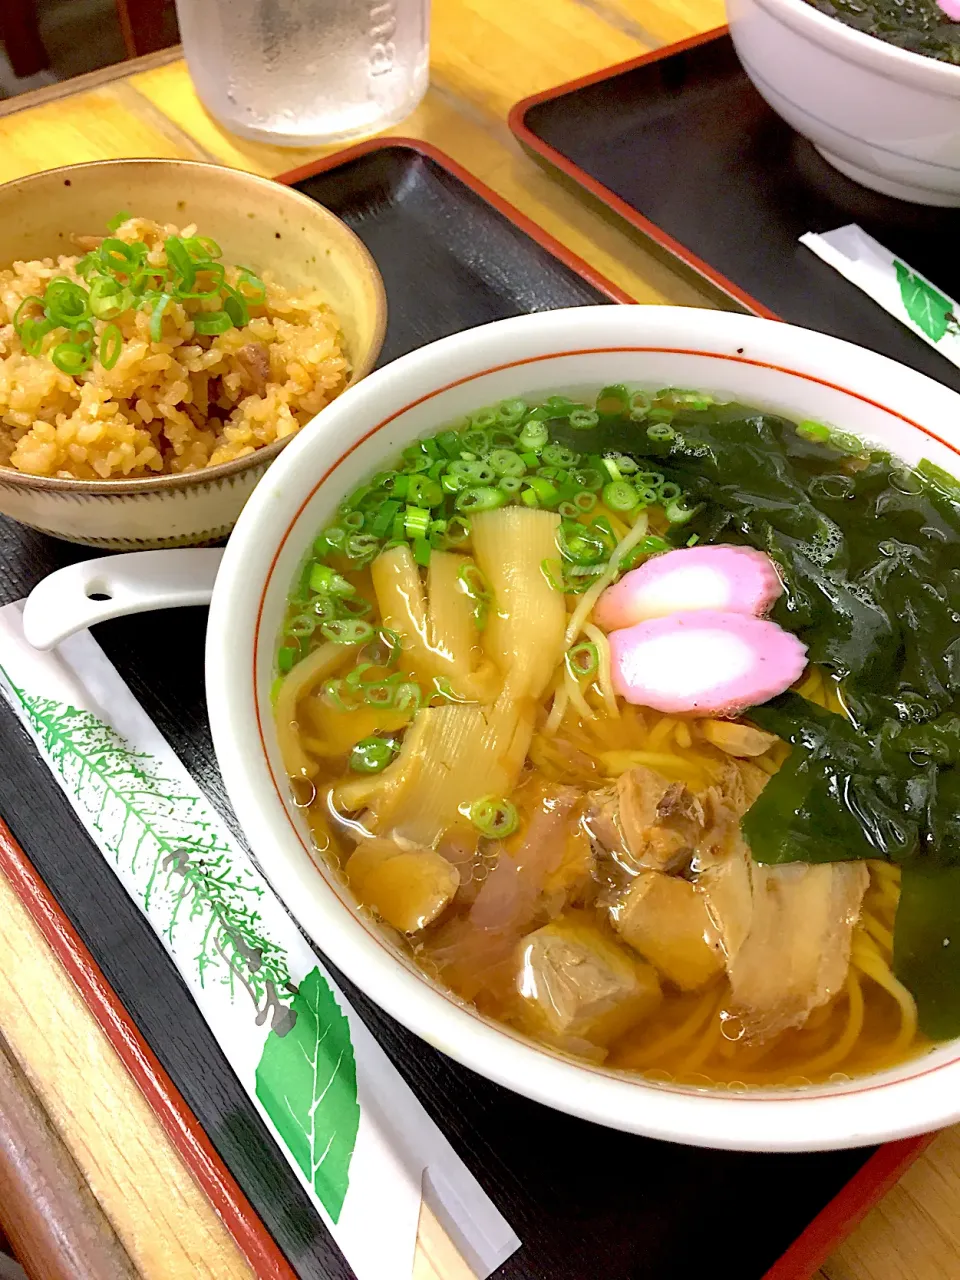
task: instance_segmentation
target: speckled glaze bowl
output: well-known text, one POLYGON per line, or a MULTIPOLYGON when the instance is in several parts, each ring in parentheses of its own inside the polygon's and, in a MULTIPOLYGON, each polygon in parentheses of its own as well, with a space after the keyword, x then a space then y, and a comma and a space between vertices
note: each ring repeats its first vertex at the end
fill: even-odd
MULTIPOLYGON (((71 234, 95 234, 121 209, 180 226, 193 222, 222 245, 225 259, 269 271, 286 287, 319 284, 340 320, 356 383, 372 369, 381 348, 386 322, 386 301, 381 275, 364 245, 343 222, 304 195, 269 180, 237 170, 193 161, 144 159, 97 162, 51 170, 0 186, 0 265, 71 252, 71 234)), ((0 512, 58 538, 104 548, 129 550, 210 543, 227 535, 256 484, 288 440, 282 440, 242 459, 192 473, 100 482, 30 476, 0 466, 0 512)))

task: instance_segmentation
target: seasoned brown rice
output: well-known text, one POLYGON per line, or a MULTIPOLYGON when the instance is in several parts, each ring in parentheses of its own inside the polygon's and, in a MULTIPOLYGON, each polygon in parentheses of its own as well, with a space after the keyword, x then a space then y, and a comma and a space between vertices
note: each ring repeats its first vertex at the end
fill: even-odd
MULTIPOLYGON (((17 263, 0 273, 0 464, 34 475, 97 480, 189 471, 235 460, 294 433, 345 388, 350 369, 338 320, 316 287, 290 292, 263 273, 266 296, 260 305, 250 304, 250 323, 211 337, 195 335, 191 316, 215 303, 170 301, 163 319, 161 341, 150 340, 150 311, 130 309, 115 319, 124 341, 115 367, 106 370, 96 357, 89 369, 75 377, 60 371, 48 355, 66 331, 54 330, 45 337, 40 355, 29 355, 14 328, 13 317, 24 298, 43 293, 50 279, 62 275, 83 284, 76 272, 79 255, 17 263)), ((148 263, 165 266, 164 241, 167 236, 195 236, 195 228, 179 229, 132 217, 112 233, 127 243, 142 239, 150 248, 148 263)), ((94 321, 96 351, 105 321, 94 321)), ((236 284, 237 269, 227 267, 226 282, 236 284)))

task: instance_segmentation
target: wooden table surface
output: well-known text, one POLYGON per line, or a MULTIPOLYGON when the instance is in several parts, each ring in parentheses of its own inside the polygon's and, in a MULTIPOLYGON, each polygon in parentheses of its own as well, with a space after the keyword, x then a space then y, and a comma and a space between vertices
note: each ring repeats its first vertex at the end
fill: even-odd
MULTIPOLYGON (((423 139, 440 147, 639 301, 716 306, 718 300, 681 275, 636 236, 611 225, 541 171, 514 142, 505 122, 510 105, 523 97, 723 23, 723 0, 433 0, 432 85, 421 107, 391 133, 423 139)), ((140 1093, 7 881, 0 875, 0 1026, 6 1049, 22 1069, 136 1270, 148 1280, 200 1277, 234 1280, 252 1275, 235 1244, 185 1168, 140 1093)), ((290 150, 244 141, 226 133, 202 110, 178 51, 169 51, 0 104, 0 182, 60 164, 107 158, 142 156, 200 158, 274 176, 327 153, 321 148, 290 150)), ((942 1134, 820 1272, 816 1280, 940 1280, 960 1273, 960 1128, 942 1134)))

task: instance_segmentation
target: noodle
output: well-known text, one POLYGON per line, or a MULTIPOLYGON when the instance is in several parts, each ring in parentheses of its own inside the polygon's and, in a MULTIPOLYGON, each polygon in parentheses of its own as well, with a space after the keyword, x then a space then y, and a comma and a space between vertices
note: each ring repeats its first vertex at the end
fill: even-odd
POLYGON ((597 681, 607 713, 613 717, 620 717, 620 712, 612 685, 611 662, 609 644, 606 636, 594 624, 586 623, 583 629, 585 633, 597 647, 598 661, 597 681))
POLYGON ((564 640, 567 647, 573 644, 581 632, 599 597, 605 588, 615 581, 619 574, 619 567, 621 559, 638 544, 646 534, 648 526, 648 515, 645 510, 640 513, 631 529, 620 540, 611 555, 603 573, 580 599, 567 625, 564 640))
POLYGON ((816 1057, 798 1065, 796 1069, 798 1074, 808 1077, 825 1073, 835 1069, 846 1060, 861 1034, 864 1021, 864 999, 860 983, 855 972, 851 970, 848 974, 845 986, 845 990, 848 1000, 848 1013, 846 1025, 842 1034, 831 1047, 816 1057))

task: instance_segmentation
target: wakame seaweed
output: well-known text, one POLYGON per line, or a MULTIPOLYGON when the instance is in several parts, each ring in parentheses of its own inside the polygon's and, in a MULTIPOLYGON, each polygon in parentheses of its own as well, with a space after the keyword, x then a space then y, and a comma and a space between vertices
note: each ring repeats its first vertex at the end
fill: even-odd
MULTIPOLYGON (((935 1039, 960 1035, 960 490, 953 479, 926 462, 914 469, 845 435, 803 429, 777 416, 729 403, 673 415, 673 439, 657 439, 627 417, 604 418, 591 434, 590 448, 656 461, 656 469, 681 485, 698 514, 671 535, 680 546, 687 541, 745 543, 768 553, 777 563, 786 586, 773 618, 808 645, 809 658, 836 679, 849 720, 789 693, 749 712, 752 720, 793 744, 790 756, 743 820, 743 830, 756 860, 771 863, 886 858, 902 866, 902 895, 895 936, 894 970, 917 998, 921 1028, 935 1039)), ((552 437, 583 450, 584 432, 551 422, 552 437)))
POLYGON ((960 25, 953 21, 934 0, 808 0, 814 7, 848 26, 906 50, 953 64, 960 64, 960 25))

